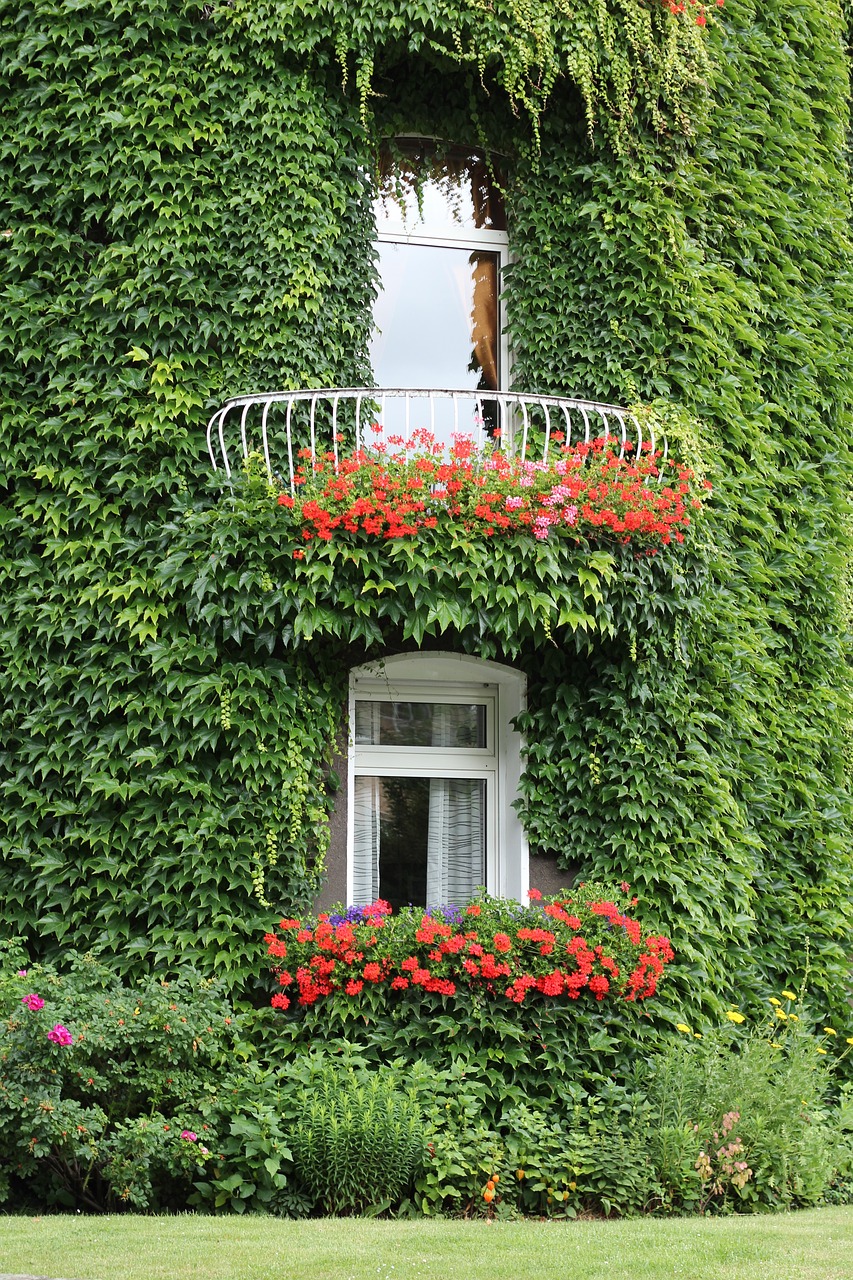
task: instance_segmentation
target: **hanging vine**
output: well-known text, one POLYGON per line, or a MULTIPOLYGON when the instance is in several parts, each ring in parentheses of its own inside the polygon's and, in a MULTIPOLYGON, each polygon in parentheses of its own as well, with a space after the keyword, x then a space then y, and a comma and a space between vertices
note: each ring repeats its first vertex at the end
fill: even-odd
POLYGON ((583 95, 590 135, 599 133, 620 152, 631 150, 635 126, 647 120, 658 133, 691 133, 702 112, 710 65, 705 31, 713 12, 700 0, 462 0, 451 5, 375 2, 357 10, 338 0, 327 0, 306 13, 301 0, 236 0, 227 20, 259 30, 302 53, 330 40, 346 86, 353 62, 362 123, 368 123, 376 67, 399 47, 473 69, 484 85, 492 77, 507 95, 515 111, 528 117, 538 153, 540 117, 560 76, 573 80, 583 95))

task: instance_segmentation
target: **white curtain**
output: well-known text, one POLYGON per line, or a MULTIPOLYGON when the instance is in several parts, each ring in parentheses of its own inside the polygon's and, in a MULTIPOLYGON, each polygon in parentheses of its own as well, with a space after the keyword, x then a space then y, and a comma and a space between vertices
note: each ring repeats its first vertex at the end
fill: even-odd
POLYGON ((380 780, 375 777, 356 776, 354 783, 353 905, 366 905, 376 901, 379 896, 380 818, 380 780))
MULTIPOLYGON (((481 780, 432 778, 430 782, 429 821, 427 848, 427 905, 458 904, 469 899, 484 880, 484 856, 483 798, 484 785, 481 780)), ((454 705, 438 704, 433 707, 432 747, 449 747, 458 745, 456 736, 459 712, 454 705)))

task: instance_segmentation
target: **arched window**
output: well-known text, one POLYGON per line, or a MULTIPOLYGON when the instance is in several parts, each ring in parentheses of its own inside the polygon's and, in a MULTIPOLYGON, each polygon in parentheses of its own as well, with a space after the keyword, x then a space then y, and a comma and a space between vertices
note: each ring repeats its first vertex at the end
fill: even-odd
POLYGON ((511 722, 524 706, 525 677, 508 667, 460 655, 423 653, 397 656, 351 672, 349 764, 348 903, 360 906, 382 896, 396 908, 407 904, 431 906, 465 902, 481 885, 498 896, 523 898, 527 889, 527 850, 522 828, 512 807, 520 777, 520 739, 511 722))
MULTIPOLYGON (((375 208, 380 286, 374 309, 375 328, 370 352, 376 384, 380 387, 494 391, 506 389, 508 354, 502 333, 501 280, 508 250, 505 213, 499 174, 482 153, 432 140, 396 139, 381 151, 379 188, 375 208)), ((464 423, 466 434, 489 428, 490 412, 488 398, 484 400, 484 423, 464 423)), ((435 424, 436 435, 449 442, 450 416, 435 424)))

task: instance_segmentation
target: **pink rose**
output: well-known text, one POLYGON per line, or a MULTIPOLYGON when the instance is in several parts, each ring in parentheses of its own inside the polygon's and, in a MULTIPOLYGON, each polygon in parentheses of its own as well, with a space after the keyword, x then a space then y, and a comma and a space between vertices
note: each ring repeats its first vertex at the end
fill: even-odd
POLYGON ((45 1000, 35 993, 30 993, 22 997, 22 1004, 28 1009, 32 1011, 37 1011, 44 1007, 45 1000))
POLYGON ((197 1141, 197 1134, 187 1129, 185 1129, 181 1132, 180 1136, 182 1139, 193 1142, 197 1141))
POLYGON ((69 1030, 61 1024, 56 1024, 47 1034, 47 1038, 54 1043, 65 1046, 73 1044, 73 1037, 69 1030))

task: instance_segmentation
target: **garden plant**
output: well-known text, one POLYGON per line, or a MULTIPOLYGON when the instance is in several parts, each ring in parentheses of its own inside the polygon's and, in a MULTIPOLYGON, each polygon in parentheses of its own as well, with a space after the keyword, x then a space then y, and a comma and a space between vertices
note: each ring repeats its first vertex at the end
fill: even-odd
POLYGON ((489 1218, 746 1212, 849 1201, 853 1147, 849 1087, 839 1084, 853 1041, 843 1027, 816 1024, 800 992, 768 997, 758 1020, 731 1006, 721 1018, 697 1026, 681 1022, 664 997, 672 955, 666 938, 642 928, 627 893, 590 885, 585 892, 517 904, 481 897, 461 906, 389 916, 382 903, 301 922, 286 917, 265 943, 276 981, 268 1007, 234 1009, 218 984, 188 970, 171 978, 122 983, 91 956, 69 956, 63 968, 27 964, 19 949, 8 947, 0 990, 0 1152, 3 1158, 2 1202, 12 1208, 250 1211, 302 1218, 316 1213, 457 1214, 489 1218))

